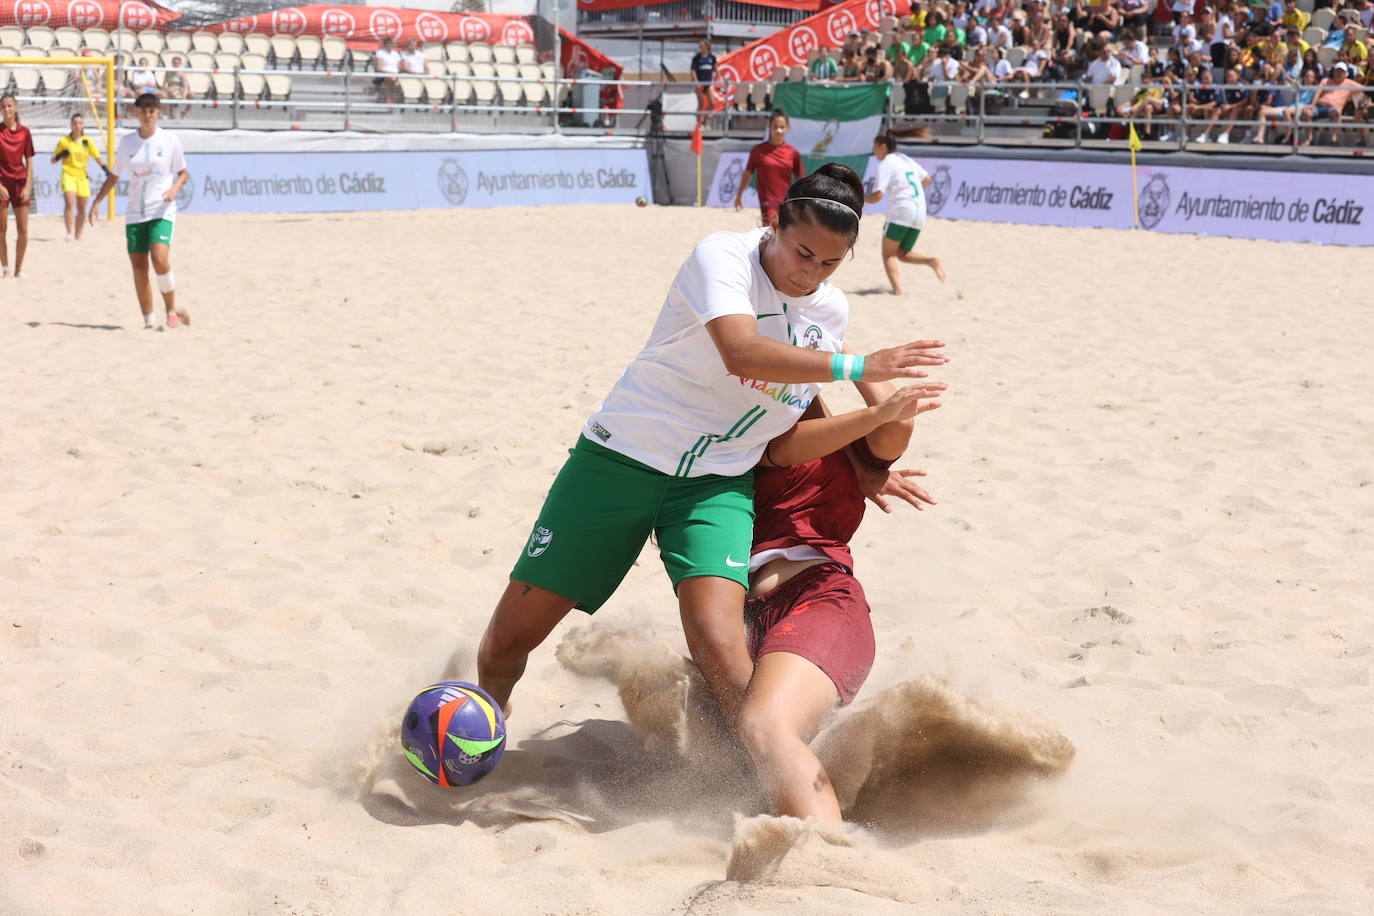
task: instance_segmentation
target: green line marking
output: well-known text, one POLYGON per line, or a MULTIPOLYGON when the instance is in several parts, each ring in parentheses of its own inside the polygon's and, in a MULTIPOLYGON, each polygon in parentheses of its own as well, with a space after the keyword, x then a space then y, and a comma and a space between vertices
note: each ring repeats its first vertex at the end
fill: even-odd
POLYGON ((479 756, 497 747, 505 740, 504 736, 489 740, 462 739, 450 734, 448 738, 466 754, 474 757, 479 756))
POLYGON ((407 758, 413 765, 431 778, 437 780, 438 777, 425 766, 422 758, 407 748, 403 747, 403 751, 407 758))

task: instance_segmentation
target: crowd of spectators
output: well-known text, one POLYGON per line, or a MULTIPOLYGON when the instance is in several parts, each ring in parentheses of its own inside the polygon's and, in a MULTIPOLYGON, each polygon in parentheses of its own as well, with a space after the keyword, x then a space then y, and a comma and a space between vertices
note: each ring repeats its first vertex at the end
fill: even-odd
POLYGON ((1373 0, 1319 0, 1259 0, 1166 0, 1168 17, 1158 16, 1151 0, 978 0, 972 3, 916 0, 906 15, 885 21, 883 30, 852 32, 840 48, 820 47, 808 62, 806 79, 831 82, 890 81, 901 87, 896 108, 910 114, 934 113, 933 87, 954 82, 1005 100, 1050 95, 1102 117, 1123 117, 1137 123, 1147 137, 1176 140, 1185 103, 1192 141, 1374 143, 1374 69, 1370 36, 1373 0), (1037 93, 1035 82, 1074 83, 1115 87, 1111 93, 1082 92, 1068 87, 1037 93), (1231 121, 1264 121, 1258 125, 1232 125, 1231 121), (1359 124, 1356 130, 1341 131, 1339 124, 1359 124))

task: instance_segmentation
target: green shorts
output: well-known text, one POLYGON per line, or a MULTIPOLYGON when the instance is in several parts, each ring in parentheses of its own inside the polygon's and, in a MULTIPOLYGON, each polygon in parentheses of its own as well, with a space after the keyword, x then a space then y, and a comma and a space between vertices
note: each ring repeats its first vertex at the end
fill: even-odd
POLYGON ((158 219, 139 223, 126 224, 127 253, 149 253, 153 243, 171 245, 174 226, 173 220, 158 219))
POLYGON ((899 243, 900 252, 909 253, 914 247, 920 234, 920 229, 889 222, 886 226, 885 237, 899 243))
POLYGON ((752 471, 737 477, 711 475, 689 478, 670 476, 581 437, 552 485, 530 537, 510 576, 576 601, 578 608, 591 614, 609 599, 634 563, 651 531, 657 535, 660 557, 675 589, 684 578, 715 575, 747 586, 754 516, 752 471))

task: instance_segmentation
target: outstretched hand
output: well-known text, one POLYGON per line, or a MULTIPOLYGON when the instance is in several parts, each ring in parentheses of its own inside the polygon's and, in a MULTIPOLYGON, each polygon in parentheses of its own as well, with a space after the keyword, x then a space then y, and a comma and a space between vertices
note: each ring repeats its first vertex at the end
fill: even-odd
POLYGON ((946 382, 926 382, 900 388, 877 407, 884 423, 913 419, 920 414, 941 407, 941 401, 930 399, 937 398, 948 387, 946 382))
POLYGON ((888 381, 899 378, 924 378, 928 374, 916 367, 945 365, 950 359, 938 351, 946 345, 943 341, 931 340, 922 340, 895 347, 877 351, 865 358, 863 380, 875 382, 888 381))
POLYGON ((860 489, 864 496, 886 513, 892 513, 891 499, 902 500, 923 512, 924 504, 937 505, 935 499, 911 478, 927 476, 923 470, 884 470, 864 467, 857 475, 860 489))

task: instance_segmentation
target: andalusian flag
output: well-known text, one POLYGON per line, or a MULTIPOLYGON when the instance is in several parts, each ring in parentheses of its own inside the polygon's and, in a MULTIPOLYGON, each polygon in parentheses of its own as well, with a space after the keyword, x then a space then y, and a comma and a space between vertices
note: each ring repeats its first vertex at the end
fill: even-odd
POLYGON ((888 82, 847 86, 830 86, 799 82, 777 83, 774 92, 774 107, 787 113, 790 123, 786 141, 802 153, 808 174, 827 161, 841 161, 863 175, 872 150, 873 139, 880 131, 890 89, 888 82))

